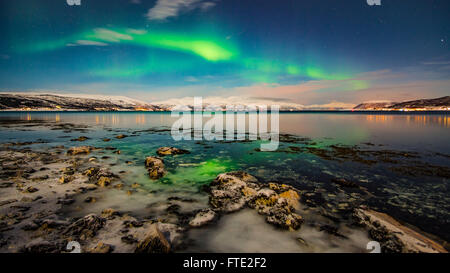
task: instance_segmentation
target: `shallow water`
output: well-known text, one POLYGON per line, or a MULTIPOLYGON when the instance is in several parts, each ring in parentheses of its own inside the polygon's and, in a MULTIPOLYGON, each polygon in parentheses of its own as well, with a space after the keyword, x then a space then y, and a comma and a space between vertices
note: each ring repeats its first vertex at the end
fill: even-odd
MULTIPOLYGON (((404 165, 413 165, 422 168, 426 163, 450 169, 450 113, 436 114, 324 113, 280 113, 280 132, 310 138, 304 142, 281 142, 278 152, 258 152, 261 141, 231 143, 200 141, 174 141, 167 130, 148 130, 154 128, 170 128, 174 120, 169 113, 124 113, 46 112, 18 113, 4 112, 0 114, 1 132, 1 143, 43 140, 48 143, 31 145, 35 148, 48 149, 57 145, 71 146, 90 145, 97 147, 113 147, 122 151, 119 155, 107 150, 93 155, 100 157, 108 156, 102 160, 116 173, 126 172, 120 177, 126 185, 141 184, 131 196, 114 189, 81 195, 75 204, 61 212, 71 217, 82 216, 92 212, 99 213, 102 209, 112 207, 139 217, 158 218, 168 207, 167 198, 173 198, 169 205, 179 205, 180 212, 188 213, 208 206, 208 195, 202 191, 202 186, 208 184, 220 173, 235 170, 244 170, 264 181, 275 181, 289 184, 303 191, 317 193, 324 202, 333 208, 351 199, 362 198, 361 202, 447 240, 450 238, 447 228, 450 221, 450 202, 449 179, 444 175, 410 175, 393 171, 389 167, 404 165), (366 164, 356 161, 327 159, 309 152, 291 152, 290 147, 302 148, 307 147, 324 148, 334 144, 345 145, 356 145, 365 151, 390 150, 405 153, 418 153, 414 158, 398 157, 395 163, 381 162, 366 164), (155 155, 156 149, 163 146, 173 146, 190 150, 191 154, 164 158, 168 174, 158 181, 151 181, 148 177, 143 162, 146 156, 155 155), (344 178, 351 181, 356 181, 367 189, 373 198, 364 198, 351 192, 340 191, 329 181, 333 178, 344 178), (86 124, 86 128, 54 128, 60 123, 86 124), (96 197, 98 201, 93 204, 87 204, 82 201, 88 195, 96 197), (91 138, 83 142, 69 141, 82 135, 91 138), (113 138, 118 134, 128 134, 126 139, 113 138), (111 138, 110 142, 103 142, 103 138, 111 138)), ((327 251, 361 251, 367 238, 355 230, 346 237, 353 238, 345 243, 332 241, 314 228, 306 226, 298 233, 286 235, 265 224, 263 219, 252 212, 245 211, 223 217, 216 227, 190 231, 189 236, 194 241, 189 251, 261 251, 288 252, 327 251), (313 246, 306 247, 298 243, 294 236, 301 236, 306 241, 314 240, 313 246), (258 242, 259 235, 268 232, 274 235, 258 242), (246 231, 248 244, 238 243, 246 231), (279 240, 280 246, 271 248, 272 240, 279 240), (226 242, 227 235, 231 235, 236 241, 226 242)))

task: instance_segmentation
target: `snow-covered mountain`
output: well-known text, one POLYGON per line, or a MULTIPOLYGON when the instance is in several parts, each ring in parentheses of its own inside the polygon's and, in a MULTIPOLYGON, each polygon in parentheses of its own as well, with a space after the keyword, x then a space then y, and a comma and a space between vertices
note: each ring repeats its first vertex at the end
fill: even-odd
POLYGON ((385 101, 381 102, 382 101, 376 102, 368 102, 362 103, 358 105, 353 109, 358 110, 450 110, 450 96, 443 97, 432 99, 423 99, 401 102, 389 102, 385 101))
POLYGON ((149 110, 159 110, 158 108, 144 102, 122 96, 84 95, 86 94, 54 94, 32 93, 0 93, 0 109, 5 110, 75 110, 96 111, 107 110, 105 111, 117 110, 121 111, 142 109, 149 110))
MULTIPOLYGON (((226 110, 228 105, 235 109, 239 111, 239 106, 246 106, 253 105, 258 106, 263 105, 270 109, 272 105, 278 105, 281 111, 293 111, 306 109, 307 108, 303 105, 291 102, 283 99, 263 98, 242 97, 234 96, 229 97, 208 97, 202 98, 202 103, 204 108, 210 110, 226 110)), ((183 98, 171 99, 163 101, 153 102, 152 104, 158 107, 163 109, 178 110, 194 110, 194 97, 185 97, 183 98)))

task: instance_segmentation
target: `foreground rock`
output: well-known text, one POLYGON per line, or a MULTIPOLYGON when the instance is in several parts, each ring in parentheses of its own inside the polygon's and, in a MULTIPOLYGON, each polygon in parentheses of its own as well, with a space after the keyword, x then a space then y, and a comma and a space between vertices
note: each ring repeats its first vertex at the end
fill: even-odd
POLYGON ((166 173, 163 159, 157 157, 149 156, 151 157, 147 157, 145 161, 145 165, 148 171, 149 177, 152 179, 158 179, 164 176, 166 173))
POLYGON ((154 225, 151 225, 144 239, 138 243, 138 244, 135 250, 135 253, 169 253, 171 249, 169 242, 167 240, 158 228, 157 224, 152 224, 154 225))
POLYGON ((388 215, 384 213, 377 212, 366 208, 357 208, 354 214, 359 224, 368 227, 370 237, 381 244, 382 252, 414 252, 437 253, 447 253, 444 247, 438 243, 415 231, 410 228, 403 225, 388 215))
POLYGON ((206 209, 197 213, 193 219, 189 222, 189 226, 194 228, 199 227, 206 225, 215 221, 218 217, 217 213, 210 209, 206 209))
POLYGON ((162 147, 157 150, 157 154, 161 156, 172 155, 184 154, 188 154, 190 153, 188 150, 180 149, 173 147, 162 147))
POLYGON ((212 182, 209 189, 210 195, 210 204, 215 211, 227 213, 237 211, 247 206, 258 211, 258 213, 266 216, 266 221, 269 223, 284 229, 298 230, 303 222, 302 217, 294 212, 299 205, 299 195, 295 189, 287 185, 279 185, 274 183, 264 184, 260 183, 256 178, 247 173, 240 171, 221 174, 212 182))
POLYGON ((78 220, 66 228, 63 234, 72 238, 83 240, 94 237, 96 235, 97 231, 101 229, 105 225, 106 219, 99 217, 94 214, 90 214, 78 220))
POLYGON ((92 148, 94 147, 88 146, 82 146, 78 147, 71 147, 67 152, 68 155, 88 154, 94 149, 92 148))

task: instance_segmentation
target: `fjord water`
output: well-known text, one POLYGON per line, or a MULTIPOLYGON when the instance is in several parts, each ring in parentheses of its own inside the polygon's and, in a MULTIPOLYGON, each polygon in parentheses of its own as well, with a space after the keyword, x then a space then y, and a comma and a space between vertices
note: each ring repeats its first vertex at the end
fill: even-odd
MULTIPOLYGON (((185 212, 208 207, 208 196, 202 190, 202 186, 209 183, 220 173, 235 170, 244 170, 266 182, 273 181, 290 184, 301 190, 321 192, 324 202, 335 203, 349 197, 326 193, 330 186, 330 176, 359 182, 374 196, 363 203, 449 241, 448 225, 450 221, 450 192, 447 178, 433 175, 423 176, 400 174, 389 170, 389 164, 362 164, 358 162, 325 159, 311 153, 286 153, 286 148, 296 144, 280 142, 280 152, 257 152, 261 141, 243 142, 174 141, 168 130, 177 118, 171 117, 170 113, 140 112, 2 112, 0 119, 6 125, 1 128, 1 143, 42 140, 46 143, 32 145, 38 147, 89 145, 105 148, 111 146, 120 150, 120 155, 110 153, 105 161, 115 173, 124 172, 123 182, 129 185, 136 183, 143 185, 136 194, 128 196, 114 189, 104 193, 95 204, 83 204, 81 197, 74 206, 66 209, 63 213, 69 216, 83 216, 91 212, 98 213, 104 208, 113 207, 140 217, 156 217, 165 210, 164 201, 175 196, 186 201, 180 201, 180 210, 185 212), (174 146, 190 150, 192 154, 164 158, 169 173, 157 182, 148 178, 143 162, 146 156, 155 155, 156 149, 163 146, 174 146), (45 124, 83 124, 86 128, 74 130, 55 130, 45 124), (82 135, 90 138, 84 142, 76 143, 69 141, 82 135), (130 136, 120 140, 113 137, 120 133, 130 136), (41 125, 27 127, 27 123, 44 121, 41 125), (110 138, 111 142, 103 142, 103 138, 110 138)), ((450 113, 363 113, 341 112, 317 112, 313 113, 280 113, 280 132, 309 138, 314 147, 325 147, 336 144, 372 150, 392 150, 418 154, 421 162, 450 168, 450 113)), ((192 244, 186 251, 267 251, 271 252, 292 251, 362 251, 368 239, 360 230, 349 231, 348 236, 352 240, 332 242, 309 226, 301 227, 300 236, 316 243, 306 247, 297 245, 291 237, 299 235, 279 231, 265 225, 261 217, 250 211, 243 211, 221 218, 217 227, 191 231, 192 244), (268 232, 274 236, 262 236, 268 232), (242 243, 246 237, 248 242, 242 243)), ((411 161, 407 164, 417 164, 411 161)))

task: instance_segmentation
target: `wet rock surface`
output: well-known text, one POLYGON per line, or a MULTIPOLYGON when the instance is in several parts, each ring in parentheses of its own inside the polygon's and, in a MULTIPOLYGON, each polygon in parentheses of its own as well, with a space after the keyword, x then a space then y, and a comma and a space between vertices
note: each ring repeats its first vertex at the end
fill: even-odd
POLYGON ((370 237, 381 244, 382 252, 385 253, 413 252, 414 253, 447 253, 447 250, 439 243, 416 231, 400 223, 388 215, 386 214, 371 210, 365 207, 363 207, 355 210, 354 216, 358 224, 367 226, 370 237))
POLYGON ((209 189, 210 197, 210 204, 213 209, 218 212, 227 213, 238 211, 246 206, 257 210, 259 214, 264 215, 267 222, 281 228, 286 229, 296 230, 300 228, 303 221, 302 217, 295 212, 299 204, 300 197, 295 189, 287 185, 278 185, 274 183, 266 184, 260 183, 256 178, 245 172, 238 171, 221 174, 212 182, 209 189))
POLYGON ((187 150, 177 148, 173 147, 162 147, 157 149, 157 153, 159 156, 176 155, 184 154, 188 154, 191 153, 187 150))
POLYGON ((161 158, 151 156, 146 158, 145 162, 145 166, 147 169, 150 178, 155 180, 160 178, 164 176, 166 173, 163 159, 161 158))
POLYGON ((144 239, 138 242, 137 246, 134 253, 169 253, 171 250, 170 244, 159 229, 157 225, 153 223, 148 229, 144 239))

